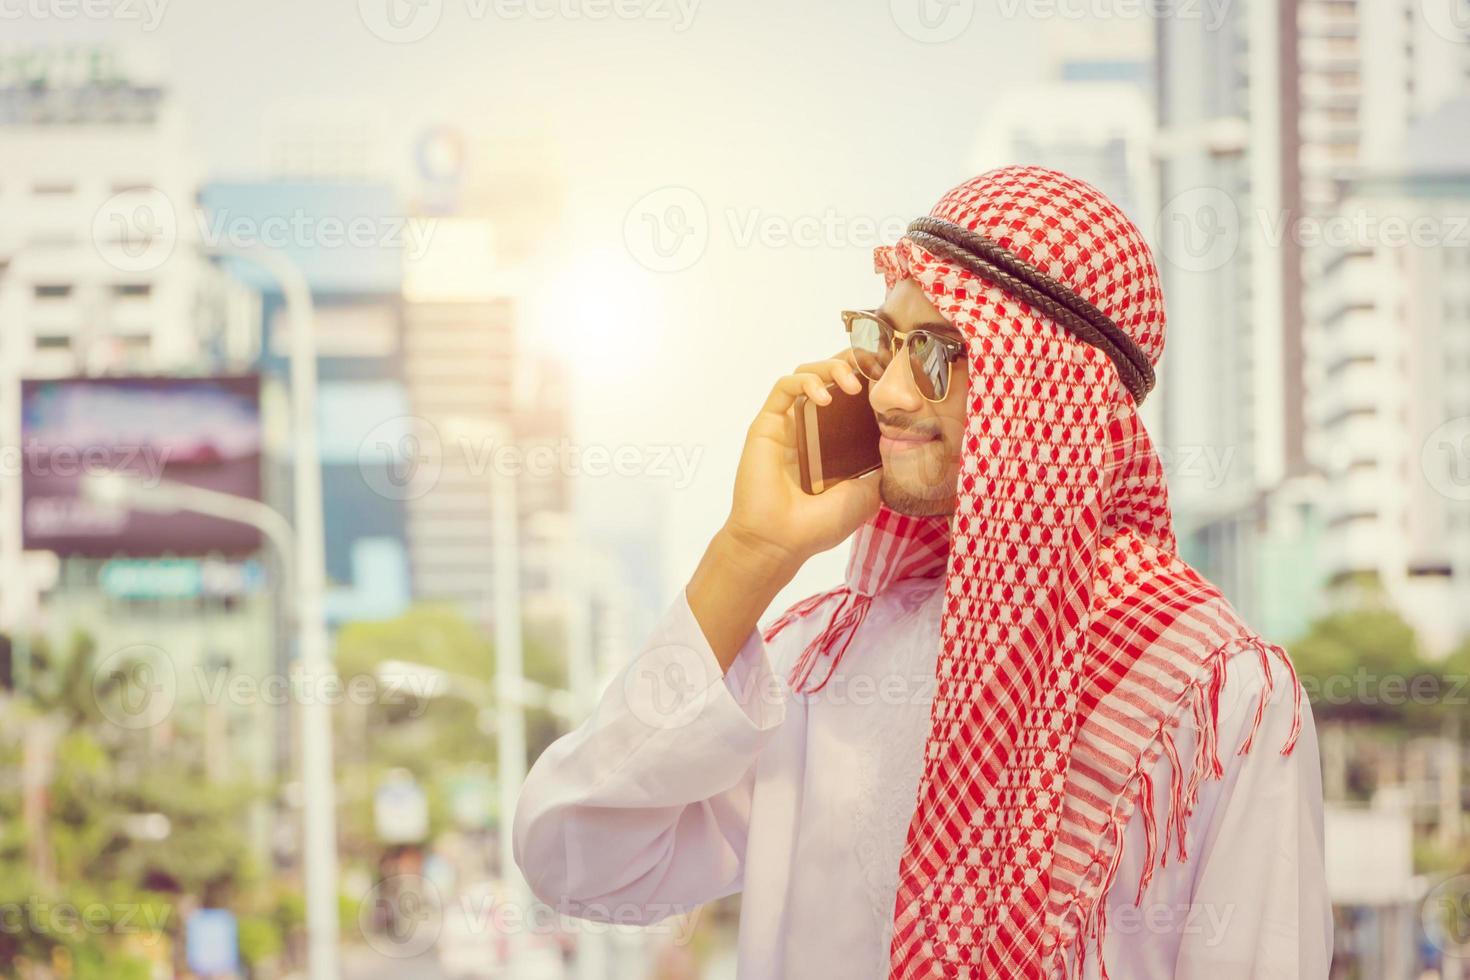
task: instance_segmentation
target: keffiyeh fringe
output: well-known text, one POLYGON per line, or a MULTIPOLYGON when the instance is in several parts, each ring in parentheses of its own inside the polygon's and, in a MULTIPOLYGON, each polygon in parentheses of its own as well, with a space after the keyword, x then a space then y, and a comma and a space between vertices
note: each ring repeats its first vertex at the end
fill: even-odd
MULTIPOLYGON (((1097 950, 1100 978, 1110 980, 1102 950, 1107 928, 1107 899, 1121 863, 1124 832, 1135 807, 1142 808, 1145 834, 1145 858, 1134 905, 1140 908, 1156 868, 1167 867, 1171 839, 1176 845, 1178 862, 1188 860, 1186 825, 1197 805, 1200 786, 1207 779, 1220 779, 1225 771, 1219 753, 1219 708, 1227 667, 1233 653, 1253 648, 1260 658, 1265 679, 1248 733, 1235 754, 1246 755, 1252 747, 1276 684, 1270 662, 1273 656, 1285 666, 1293 691, 1293 721, 1280 754, 1285 756, 1294 751, 1302 726, 1302 688, 1286 650, 1257 636, 1242 636, 1214 651, 1203 674, 1187 691, 1196 733, 1194 754, 1186 777, 1172 731, 1160 730, 1153 751, 1146 752, 1131 775, 1111 819, 1111 857, 1099 890, 1092 896, 1079 895, 1074 906, 1083 919, 1069 942, 1075 952, 1068 980, 1082 980, 1089 943, 1097 950), (1149 771, 1161 752, 1171 763, 1171 793, 1161 848, 1154 806, 1154 786, 1149 771), (1082 914, 1083 904, 1091 907, 1082 914)), ((1176 713, 1174 727, 1181 721, 1176 713)))
POLYGON ((789 625, 820 608, 834 598, 841 599, 827 620, 826 626, 811 639, 789 673, 787 682, 793 692, 808 694, 824 688, 870 610, 873 597, 893 582, 914 578, 937 578, 944 573, 949 549, 949 521, 947 517, 919 517, 901 514, 883 505, 873 519, 858 530, 843 584, 797 602, 762 632, 763 640, 769 642, 789 625), (821 683, 809 685, 814 669, 824 658, 829 662, 821 683))
POLYGON ((814 637, 804 650, 790 672, 788 683, 792 690, 807 693, 821 690, 832 676, 838 663, 850 644, 856 631, 865 619, 872 602, 872 597, 851 591, 843 586, 812 598, 820 601, 805 600, 780 617, 762 636, 768 642, 796 617, 792 615, 808 603, 812 604, 806 611, 816 608, 834 595, 844 596, 824 629, 814 637), (817 664, 825 657, 828 661, 828 670, 819 684, 809 686, 810 678, 817 664))

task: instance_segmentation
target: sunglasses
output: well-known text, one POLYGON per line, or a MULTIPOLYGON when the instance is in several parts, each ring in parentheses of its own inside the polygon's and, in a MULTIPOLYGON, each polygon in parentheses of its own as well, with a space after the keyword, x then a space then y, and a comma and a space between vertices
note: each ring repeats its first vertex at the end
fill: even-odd
POLYGON ((911 372, 917 389, 928 402, 942 402, 950 390, 953 362, 966 356, 965 345, 960 341, 922 329, 907 332, 899 331, 896 326, 881 310, 855 311, 842 311, 842 315, 857 368, 869 381, 878 382, 902 343, 906 348, 911 372))

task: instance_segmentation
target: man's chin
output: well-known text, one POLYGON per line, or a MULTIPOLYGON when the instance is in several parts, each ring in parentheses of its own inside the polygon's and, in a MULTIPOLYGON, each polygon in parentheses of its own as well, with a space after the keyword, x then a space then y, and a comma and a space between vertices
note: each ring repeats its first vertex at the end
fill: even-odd
POLYGON ((880 480, 880 495, 883 503, 895 512, 911 516, 938 516, 953 513, 956 501, 952 488, 946 492, 941 492, 931 485, 921 486, 911 486, 908 481, 898 477, 885 470, 880 480))

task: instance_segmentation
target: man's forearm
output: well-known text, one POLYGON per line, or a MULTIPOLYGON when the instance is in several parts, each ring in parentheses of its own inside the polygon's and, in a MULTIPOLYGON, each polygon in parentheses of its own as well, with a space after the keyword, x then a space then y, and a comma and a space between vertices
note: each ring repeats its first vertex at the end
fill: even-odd
POLYGON ((689 606, 723 670, 727 672, 745 641, 776 594, 790 581, 798 567, 790 559, 741 540, 725 527, 711 541, 686 588, 689 606))

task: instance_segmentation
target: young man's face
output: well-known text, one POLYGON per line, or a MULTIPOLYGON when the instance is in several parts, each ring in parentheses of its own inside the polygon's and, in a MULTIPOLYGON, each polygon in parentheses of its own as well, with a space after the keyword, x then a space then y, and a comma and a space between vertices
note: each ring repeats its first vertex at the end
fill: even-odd
MULTIPOLYGON (((880 380, 869 382, 869 399, 884 437, 879 444, 883 463, 879 488, 884 503, 897 512, 916 516, 941 515, 953 512, 968 399, 968 360, 961 358, 952 363, 949 389, 943 402, 928 402, 915 386, 905 346, 889 363, 880 380)), ((900 331, 906 332, 921 328, 962 341, 960 332, 937 311, 913 279, 897 281, 881 307, 900 331)))

